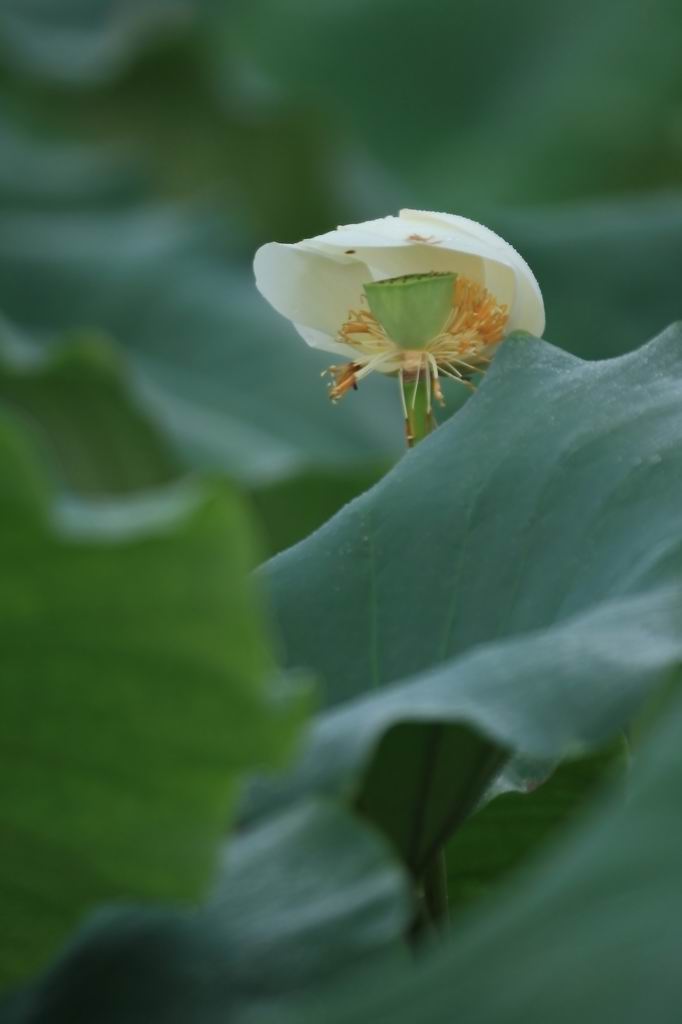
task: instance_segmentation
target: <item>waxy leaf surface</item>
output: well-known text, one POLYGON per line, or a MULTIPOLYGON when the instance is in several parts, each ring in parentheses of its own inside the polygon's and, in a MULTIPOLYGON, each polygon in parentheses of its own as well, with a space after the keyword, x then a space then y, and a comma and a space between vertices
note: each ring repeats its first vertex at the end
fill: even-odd
POLYGON ((682 654, 680 571, 682 567, 682 331, 676 326, 636 352, 603 363, 586 363, 537 340, 519 336, 505 342, 478 394, 446 424, 402 460, 379 484, 349 505, 310 538, 272 560, 264 571, 288 663, 312 668, 321 681, 326 709, 319 717, 300 762, 286 783, 255 788, 251 813, 310 788, 345 793, 385 828, 416 872, 475 805, 510 751, 550 761, 604 744, 632 717, 651 688, 669 678, 682 654))

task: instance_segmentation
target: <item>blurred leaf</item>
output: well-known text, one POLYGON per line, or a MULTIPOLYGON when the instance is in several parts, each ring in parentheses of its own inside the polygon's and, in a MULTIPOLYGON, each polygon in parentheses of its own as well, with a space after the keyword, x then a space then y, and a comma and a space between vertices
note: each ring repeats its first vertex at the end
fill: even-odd
POLYGON ((289 780, 255 790, 250 813, 310 789, 345 793, 386 830, 415 871, 421 871, 436 848, 475 807, 508 751, 552 762, 604 744, 630 718, 649 689, 670 677, 682 654, 680 578, 682 551, 679 517, 682 450, 682 328, 672 328, 639 351, 609 362, 589 364, 522 335, 506 341, 476 396, 378 483, 310 538, 272 560, 264 572, 289 665, 312 667, 324 686, 327 706, 289 780))
POLYGON ((96 915, 76 936, 55 963, 35 985, 15 996, 2 1019, 35 1024, 92 1024, 118 1024, 135 1021, 186 1024, 242 1020, 242 1015, 303 989, 307 983, 331 977, 396 945, 407 922, 410 902, 407 881, 378 838, 336 806, 310 805, 296 808, 245 835, 235 837, 230 845, 218 889, 209 906, 191 914, 129 910, 96 915))
MULTIPOLYGON (((45 349, 29 342, 7 323, 0 320, 0 403, 18 415, 50 455, 65 485, 80 494, 114 494, 154 487, 179 477, 178 460, 135 394, 134 382, 121 354, 109 339, 93 331, 80 331, 45 349)), ((259 515, 259 526, 267 541, 269 555, 287 547, 309 534, 351 499, 377 481, 386 467, 344 470, 342 466, 336 471, 321 471, 253 488, 251 505, 259 515)))
POLYGON ((303 707, 298 699, 277 709, 265 684, 274 668, 246 579, 251 560, 249 529, 240 506, 226 489, 173 488, 134 500, 69 506, 54 524, 44 481, 22 437, 5 425, 0 432, 1 523, 0 640, 3 651, 0 727, 0 827, 3 936, 0 946, 0 976, 6 985, 40 966, 87 909, 104 900, 189 901, 205 891, 230 813, 236 777, 247 769, 279 762, 288 750, 303 707))
POLYGON ((30 133, 17 116, 9 117, 6 105, 0 105, 0 144, 3 156, 0 166, 0 202, 3 210, 66 209, 90 204, 112 204, 129 201, 139 182, 133 172, 130 159, 114 152, 112 146, 103 146, 98 149, 78 143, 66 144, 36 132, 35 125, 30 133))
POLYGON ((412 972, 397 970, 352 975, 344 985, 328 987, 306 1014, 300 1006, 291 1014, 254 1017, 251 1021, 318 1022, 323 1005, 325 1022, 332 1024, 371 1019, 372 1024, 411 1024, 416 1017, 425 1024, 440 1024, 447 1020, 466 1020, 468 1024, 520 1024, 529 1020, 560 1024, 600 1020, 639 1024, 644 1020, 675 1024, 682 998, 677 937, 682 909, 682 820, 679 813, 679 796, 682 785, 682 705, 679 700, 635 761, 627 802, 617 797, 599 806, 534 872, 527 872, 488 913, 459 922, 456 941, 439 950, 412 972))
POLYGON ((71 489, 82 494, 115 493, 154 487, 168 482, 178 475, 176 465, 165 441, 131 395, 125 369, 112 345, 92 331, 50 350, 45 354, 3 336, 0 324, 0 405, 10 409, 19 416, 51 455, 64 481, 71 489))
POLYGON ((403 181, 404 204, 478 212, 493 203, 550 201, 679 185, 682 157, 678 111, 682 94, 677 45, 682 18, 677 0, 656 0, 648 5, 627 0, 616 19, 609 0, 580 0, 563 9, 533 0, 520 5, 490 0, 465 8, 425 0, 417 10, 406 0, 329 0, 312 8, 306 0, 293 0, 285 8, 272 0, 258 0, 248 6, 192 0, 62 0, 58 16, 49 0, 6 0, 0 18, 0 59, 23 101, 33 91, 32 117, 52 118, 90 137, 106 133, 145 153, 164 178, 195 176, 196 188, 222 187, 237 210, 246 196, 254 220, 262 203, 279 226, 291 204, 307 225, 314 210, 326 218, 342 199, 350 158, 369 151, 375 163, 403 181), (250 188, 244 167, 248 165, 260 199, 250 188), (191 140, 186 148, 171 144, 178 137, 191 140), (391 46, 381 46, 389 23, 391 46), (292 144, 282 145, 288 124, 292 144))
POLYGON ((251 493, 252 502, 263 524, 270 550, 269 554, 274 555, 306 537, 321 526, 346 504, 377 482, 388 466, 371 468, 332 472, 309 473, 273 484, 255 488, 251 493))
POLYGON ((682 196, 668 195, 652 198, 578 204, 490 216, 489 225, 511 241, 524 255, 539 278, 547 311, 549 336, 563 348, 585 359, 608 359, 636 347, 643 337, 653 336, 671 322, 682 319, 682 302, 679 285, 679 268, 682 263, 682 196))
MULTIPOLYGON (((244 66, 228 54, 232 32, 217 25, 210 7, 190 0, 143 0, 131 7, 129 0, 67 0, 67 10, 60 8, 57 27, 49 2, 30 0, 22 17, 15 10, 0 12, 0 77, 5 78, 6 115, 32 133, 56 140, 69 139, 74 149, 84 143, 104 143, 111 167, 92 167, 107 180, 124 160, 135 162, 157 199, 198 196, 228 211, 231 233, 247 234, 247 253, 254 237, 317 232, 335 218, 348 219, 353 203, 343 166, 346 149, 335 125, 320 110, 286 104, 244 66)), ((49 194, 57 186, 74 196, 75 189, 62 179, 63 165, 57 163, 54 176, 38 164, 43 189, 49 194)), ((8 194, 21 193, 23 187, 10 181, 8 194)), ((9 164, 1 178, 6 176, 17 155, 10 147, 9 164)), ((39 146, 33 140, 34 156, 39 158, 39 146)))
POLYGON ((230 937, 231 970, 238 985, 260 1001, 337 971, 399 941, 411 915, 411 886, 381 837, 335 805, 307 804, 295 807, 236 837, 228 847, 223 873, 207 913, 230 937))
POLYGON ((138 0, 133 4, 125 0, 61 0, 58 10, 50 0, 4 0, 0 16, 0 52, 3 61, 19 70, 69 83, 96 82, 113 74, 125 67, 137 48, 157 36, 186 29, 194 6, 191 0, 138 0))
POLYGON ((307 0, 293 0, 284 7, 275 0, 264 0, 233 10, 229 4, 217 8, 230 30, 231 52, 251 62, 272 87, 287 90, 292 102, 314 102, 331 119, 352 128, 357 139, 388 167, 395 168, 405 181, 403 205, 455 210, 470 215, 495 203, 543 202, 663 187, 678 188, 682 171, 682 149, 679 114, 682 91, 678 46, 682 12, 676 0, 656 0, 648 5, 626 0, 615 17, 611 0, 576 0, 570 5, 550 5, 540 0, 511 4, 501 0, 487 0, 466 6, 425 0, 417 8, 408 0, 331 0, 311 7, 307 0))

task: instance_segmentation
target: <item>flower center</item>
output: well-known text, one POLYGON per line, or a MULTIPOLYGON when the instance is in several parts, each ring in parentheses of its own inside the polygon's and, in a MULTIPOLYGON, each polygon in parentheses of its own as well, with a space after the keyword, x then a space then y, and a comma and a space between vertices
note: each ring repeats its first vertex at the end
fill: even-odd
POLYGON ((441 359, 476 358, 502 340, 508 320, 508 307, 502 304, 481 285, 462 275, 448 274, 428 274, 395 278, 382 282, 374 282, 364 287, 370 309, 351 310, 339 333, 339 339, 357 350, 361 357, 392 356, 401 364, 415 361, 415 349, 433 354, 439 363, 441 359))
POLYGON ((371 313, 380 324, 387 336, 398 346, 405 349, 422 348, 443 330, 451 313, 456 277, 454 273, 432 273, 406 275, 365 284, 364 291, 371 313))
POLYGON ((462 275, 451 273, 431 273, 401 277, 365 284, 364 289, 369 309, 350 310, 339 332, 339 339, 357 351, 356 359, 345 367, 331 367, 334 383, 330 390, 332 399, 339 398, 372 370, 418 379, 422 372, 434 381, 434 393, 439 396, 438 373, 466 383, 472 374, 479 372, 489 363, 492 351, 503 339, 509 318, 508 307, 478 283, 462 275))

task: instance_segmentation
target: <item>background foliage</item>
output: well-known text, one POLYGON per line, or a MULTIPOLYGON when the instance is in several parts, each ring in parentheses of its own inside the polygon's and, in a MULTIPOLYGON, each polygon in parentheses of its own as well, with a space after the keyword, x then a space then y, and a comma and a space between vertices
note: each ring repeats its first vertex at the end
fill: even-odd
POLYGON ((0 804, 3 1019, 14 1022, 296 1020, 573 1019, 676 1020, 679 765, 681 352, 679 327, 682 254, 682 13, 676 0, 578 0, 566 8, 533 0, 462 2, 213 0, 5 0, 0 7, 0 701, 0 804), (310 351, 255 293, 249 264, 256 246, 395 211, 401 206, 457 211, 492 226, 524 253, 544 289, 550 343, 513 338, 471 404, 449 394, 450 422, 404 460, 399 405, 390 382, 375 379, 333 408, 318 377, 328 359, 310 351), (455 936, 415 965, 404 941, 416 913, 414 877, 446 838, 455 936), (248 570, 288 547, 259 573, 255 589, 248 570))

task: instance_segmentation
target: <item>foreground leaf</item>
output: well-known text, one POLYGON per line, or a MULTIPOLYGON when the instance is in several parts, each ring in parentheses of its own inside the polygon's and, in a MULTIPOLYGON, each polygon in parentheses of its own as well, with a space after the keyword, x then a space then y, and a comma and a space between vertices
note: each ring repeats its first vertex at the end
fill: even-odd
POLYGON ((610 362, 591 365, 529 338, 515 337, 505 343, 478 395, 380 482, 309 539, 272 560, 264 572, 289 664, 311 666, 323 682, 329 710, 318 721, 300 763, 286 784, 255 791, 251 814, 310 789, 345 793, 386 829, 415 871, 421 871, 437 847, 473 809, 509 751, 552 761, 604 744, 626 723, 652 687, 668 678, 682 653, 680 576, 682 549, 679 509, 682 498, 682 330, 673 327, 643 349, 610 362))
POLYGON ((0 887, 3 915, 0 979, 6 985, 39 966, 91 905, 106 900, 189 901, 206 889, 229 815, 238 772, 279 761, 291 745, 293 728, 300 714, 299 701, 276 710, 265 683, 273 668, 246 575, 251 558, 249 532, 240 506, 226 489, 174 489, 135 501, 72 507, 62 527, 53 525, 46 483, 21 436, 4 424, 0 427, 0 640, 3 656, 0 690, 0 845, 3 850, 0 887))
POLYGON ((396 944, 407 922, 410 904, 407 881, 379 838, 334 805, 301 805, 230 843, 218 887, 209 905, 191 914, 131 910, 98 914, 83 928, 47 973, 34 985, 13 997, 0 1018, 18 1024, 92 1024, 125 1024, 138 1020, 163 1024, 235 1021, 258 1007, 277 1005, 279 1000, 388 950, 396 944))

